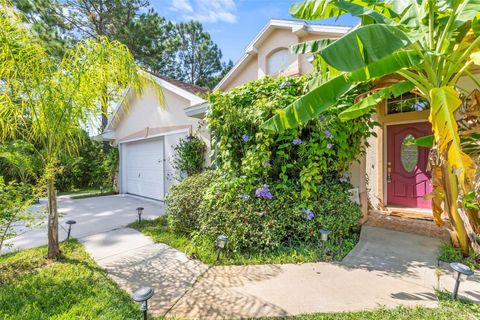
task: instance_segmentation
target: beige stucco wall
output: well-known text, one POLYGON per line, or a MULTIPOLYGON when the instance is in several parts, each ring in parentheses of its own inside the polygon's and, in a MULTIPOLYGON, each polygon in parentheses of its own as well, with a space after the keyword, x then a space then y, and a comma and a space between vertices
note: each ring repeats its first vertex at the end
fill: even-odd
POLYGON ((129 100, 128 108, 124 108, 124 110, 120 116, 115 127, 115 139, 114 144, 132 139, 147 138, 155 135, 167 133, 173 131, 188 129, 189 133, 199 136, 207 145, 206 162, 207 167, 210 163, 209 158, 210 134, 203 120, 186 116, 184 109, 190 106, 190 101, 162 87, 164 98, 163 108, 153 90, 147 89, 143 96, 131 96, 129 100))
MULTIPOLYGON (((269 74, 267 66, 267 61, 270 55, 282 48, 289 48, 289 46, 298 42, 298 37, 293 33, 289 30, 277 29, 272 31, 266 40, 262 44, 258 49, 257 53, 258 65, 258 74, 257 78, 259 79, 269 74)), ((298 74, 299 70, 298 63, 298 57, 289 53, 288 66, 285 66, 286 74, 298 74)))
POLYGON ((222 87, 222 91, 226 91, 230 89, 241 85, 247 82, 257 79, 258 73, 258 65, 256 55, 252 56, 249 56, 244 66, 236 75, 231 77, 228 82, 225 83, 222 87))

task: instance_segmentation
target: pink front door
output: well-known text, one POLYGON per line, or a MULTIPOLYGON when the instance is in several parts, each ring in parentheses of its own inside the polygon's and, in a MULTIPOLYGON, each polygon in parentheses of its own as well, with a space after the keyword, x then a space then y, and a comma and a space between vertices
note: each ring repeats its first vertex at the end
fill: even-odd
POLYGON ((426 122, 408 124, 393 125, 387 126, 387 205, 415 208, 431 208, 431 199, 425 200, 424 196, 432 191, 432 186, 430 180, 431 176, 427 169, 429 148, 419 147, 407 144, 409 140, 420 137, 432 134, 430 123, 426 122))

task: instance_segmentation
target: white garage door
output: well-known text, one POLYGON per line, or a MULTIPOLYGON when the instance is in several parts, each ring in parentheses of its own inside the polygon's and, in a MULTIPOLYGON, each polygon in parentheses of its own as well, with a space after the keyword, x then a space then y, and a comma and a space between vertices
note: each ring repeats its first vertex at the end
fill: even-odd
POLYGON ((124 160, 125 162, 125 175, 124 180, 127 193, 160 200, 164 198, 164 144, 163 139, 145 141, 125 144, 124 160))

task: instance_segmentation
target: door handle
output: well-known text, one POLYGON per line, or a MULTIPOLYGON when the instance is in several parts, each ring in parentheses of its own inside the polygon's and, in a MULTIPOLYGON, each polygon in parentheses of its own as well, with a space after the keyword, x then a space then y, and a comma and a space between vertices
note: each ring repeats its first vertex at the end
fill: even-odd
POLYGON ((392 167, 391 169, 392 164, 391 161, 388 161, 387 164, 387 183, 391 183, 392 182, 391 175, 392 167))

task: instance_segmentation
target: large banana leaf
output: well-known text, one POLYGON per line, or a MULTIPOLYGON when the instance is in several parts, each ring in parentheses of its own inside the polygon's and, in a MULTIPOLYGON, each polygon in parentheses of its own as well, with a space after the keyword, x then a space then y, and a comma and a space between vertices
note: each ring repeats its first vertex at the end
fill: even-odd
POLYGON ((408 47, 411 43, 407 35, 395 27, 382 24, 374 24, 361 27, 353 30, 324 48, 320 44, 317 48, 321 49, 318 52, 326 62, 337 70, 346 71, 351 71, 360 69, 393 53, 400 49, 408 47))
POLYGON ((295 44, 290 47, 291 52, 294 54, 299 54, 312 53, 319 52, 338 39, 339 38, 327 38, 323 39, 313 40, 301 43, 295 44))
POLYGON ((345 12, 335 6, 335 0, 307 0, 292 4, 289 10, 290 14, 294 17, 301 19, 310 20, 317 20, 325 18, 335 17, 340 15, 345 12))
POLYGON ((302 97, 286 108, 280 111, 274 116, 265 122, 262 126, 265 130, 281 132, 286 129, 296 127, 301 123, 309 120, 317 116, 325 110, 336 104, 340 97, 351 89, 355 83, 366 81, 392 73, 404 68, 416 66, 420 64, 422 60, 416 52, 412 51, 402 51, 396 52, 385 58, 363 68, 350 73, 344 73, 319 86, 302 97))
POLYGON ((476 168, 474 162, 467 154, 462 151, 460 143, 460 138, 458 134, 458 128, 454 113, 461 106, 461 101, 458 94, 453 87, 442 87, 438 88, 434 88, 430 91, 431 109, 429 120, 432 124, 432 128, 439 154, 444 156, 457 175, 462 188, 466 191, 472 183, 472 177, 474 177, 476 168))
POLYGON ((394 84, 388 87, 383 88, 372 94, 371 94, 357 103, 353 105, 339 114, 339 118, 343 121, 354 119, 362 116, 370 112, 374 108, 383 100, 387 99, 391 97, 397 97, 414 89, 415 86, 409 81, 402 81, 394 84))
POLYGON ((336 17, 346 13, 349 13, 355 16, 362 17, 368 17, 379 23, 385 23, 388 17, 396 14, 390 10, 391 4, 382 1, 374 0, 352 0, 348 1, 330 0, 307 0, 292 4, 289 11, 292 16, 300 19, 309 20, 317 20, 336 17))

